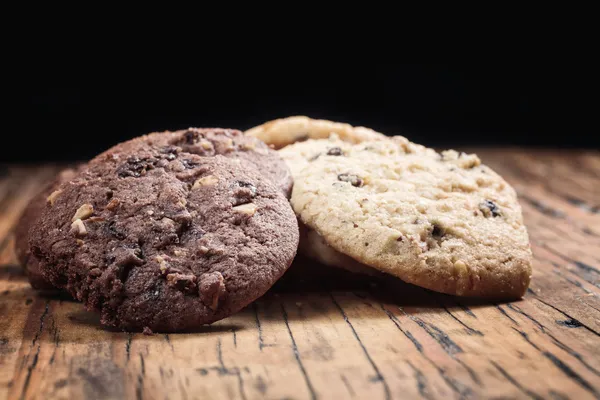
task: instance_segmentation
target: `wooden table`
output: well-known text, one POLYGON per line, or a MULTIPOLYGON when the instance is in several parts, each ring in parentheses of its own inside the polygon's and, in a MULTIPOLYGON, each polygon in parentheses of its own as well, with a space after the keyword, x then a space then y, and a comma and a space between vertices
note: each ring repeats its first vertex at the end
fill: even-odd
POLYGON ((524 300, 511 303, 488 303, 437 294, 390 279, 354 277, 298 259, 290 271, 267 295, 232 317, 194 333, 147 336, 106 330, 99 326, 97 316, 87 312, 75 301, 38 295, 29 286, 14 258, 11 230, 30 196, 57 170, 58 166, 28 167, 5 167, 0 180, 0 398, 79 399, 129 398, 160 399, 264 399, 366 398, 370 400, 396 398, 488 398, 581 399, 600 398, 600 157, 598 152, 509 150, 477 150, 483 160, 505 176, 518 190, 535 256, 533 280, 524 300))

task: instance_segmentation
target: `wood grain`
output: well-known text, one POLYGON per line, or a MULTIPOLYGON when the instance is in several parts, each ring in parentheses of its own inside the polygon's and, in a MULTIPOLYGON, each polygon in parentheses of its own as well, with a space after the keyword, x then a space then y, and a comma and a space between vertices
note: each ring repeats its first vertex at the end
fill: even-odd
POLYGON ((535 257, 534 274, 530 289, 522 301, 499 304, 442 295, 389 279, 366 278, 331 270, 299 258, 287 274, 271 291, 236 315, 196 332, 151 336, 106 330, 99 326, 98 317, 73 301, 34 292, 29 286, 14 258, 12 230, 31 195, 60 168, 56 165, 31 168, 8 166, 0 171, 0 398, 15 399, 180 399, 288 399, 347 398, 390 399, 394 398, 455 399, 485 398, 600 399, 600 154, 592 151, 544 151, 464 149, 477 152, 484 161, 502 174, 518 190, 535 257))

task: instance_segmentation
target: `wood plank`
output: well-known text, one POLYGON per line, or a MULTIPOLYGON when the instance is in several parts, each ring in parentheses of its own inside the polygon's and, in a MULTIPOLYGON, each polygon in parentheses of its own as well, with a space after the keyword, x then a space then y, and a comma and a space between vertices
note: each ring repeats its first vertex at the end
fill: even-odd
POLYGON ((85 311, 77 302, 37 293, 30 288, 14 259, 12 230, 21 211, 40 183, 55 173, 57 168, 12 168, 9 175, 0 178, 0 387, 0 398, 16 399, 121 398, 219 398, 244 399, 390 398, 458 399, 479 398, 600 399, 600 215, 597 208, 600 197, 600 155, 592 151, 566 152, 513 150, 478 150, 482 160, 504 175, 519 194, 535 257, 534 274, 530 289, 521 301, 499 304, 438 294, 393 279, 354 276, 299 259, 279 283, 263 297, 235 315, 196 332, 151 336, 106 330, 99 325, 97 315, 85 311))

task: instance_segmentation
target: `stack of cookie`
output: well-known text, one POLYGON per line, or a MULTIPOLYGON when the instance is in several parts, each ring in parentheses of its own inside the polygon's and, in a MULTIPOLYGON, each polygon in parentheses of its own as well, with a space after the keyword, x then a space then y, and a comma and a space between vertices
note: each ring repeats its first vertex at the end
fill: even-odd
POLYGON ((17 253, 34 289, 60 289, 100 314, 102 324, 127 330, 175 332, 199 327, 232 315, 265 293, 287 271, 298 251, 324 264, 366 274, 386 274, 432 290, 456 295, 511 298, 523 295, 531 276, 531 252, 515 191, 475 155, 447 151, 438 153, 399 136, 390 137, 363 127, 301 117, 290 117, 261 125, 244 132, 230 129, 194 129, 149 134, 115 145, 76 170, 65 171, 35 197, 24 213, 16 234, 17 253))

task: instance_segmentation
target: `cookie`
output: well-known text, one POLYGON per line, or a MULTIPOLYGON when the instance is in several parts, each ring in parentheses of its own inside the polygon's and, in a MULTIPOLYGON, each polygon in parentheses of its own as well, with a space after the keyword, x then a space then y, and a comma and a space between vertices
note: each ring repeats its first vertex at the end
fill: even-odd
MULTIPOLYGON (((297 177, 303 168, 324 155, 336 156, 341 155, 342 148, 349 143, 341 139, 334 133, 323 139, 311 139, 286 146, 278 151, 289 167, 293 177, 297 177)), ((326 240, 310 228, 306 228, 306 233, 301 236, 299 249, 300 253, 321 263, 330 266, 343 268, 352 272, 372 275, 376 272, 371 267, 363 265, 350 257, 335 250, 327 244, 326 240)), ((411 142, 402 136, 397 136, 393 139, 404 152, 410 153, 425 152, 425 147, 411 142)), ((387 140, 380 137, 376 140, 387 140)), ((360 138, 354 138, 358 142, 360 138)))
POLYGON ((307 227, 300 222, 300 237, 298 253, 327 266, 341 268, 352 273, 373 276, 380 276, 382 273, 375 269, 360 263, 352 258, 335 250, 329 246, 322 236, 315 231, 307 227))
POLYGON ((299 237, 297 219, 282 191, 249 162, 219 154, 207 158, 191 153, 199 142, 173 144, 175 136, 161 134, 144 136, 116 146, 90 161, 87 168, 70 181, 60 186, 53 195, 54 202, 46 206, 31 234, 30 244, 44 274, 56 286, 66 289, 89 309, 101 312, 101 324, 127 330, 149 330, 157 332, 174 332, 198 328, 233 314, 266 292, 286 271, 296 254, 299 237))
POLYGON ((343 141, 351 143, 359 143, 366 140, 378 140, 386 137, 386 136, 371 129, 359 126, 357 127, 344 123, 321 119, 315 119, 304 116, 293 116, 289 117, 273 120, 249 129, 244 132, 244 135, 257 138, 276 149, 280 149, 291 144, 309 139, 327 139, 334 133, 343 141))
MULTIPOLYGON (((233 129, 211 128, 190 128, 186 130, 155 132, 132 139, 133 140, 143 140, 154 145, 164 147, 166 151, 176 151, 173 149, 181 149, 184 153, 194 154, 205 157, 220 155, 242 161, 255 167, 264 175, 279 187, 283 194, 289 198, 293 184, 293 180, 289 169, 276 151, 272 149, 259 139, 253 137, 245 136, 241 131, 233 129), (166 148, 170 146, 171 150, 166 148)), ((186 159, 179 160, 187 169, 186 159)))
POLYGON ((35 225, 37 219, 48 201, 53 201, 47 197, 61 184, 69 180, 76 174, 76 169, 68 168, 61 171, 55 179, 47 184, 31 199, 21 215, 14 231, 15 237, 15 252, 19 263, 23 268, 30 283, 33 288, 39 290, 55 290, 56 288, 48 281, 44 277, 40 271, 37 258, 31 254, 28 241, 30 228, 35 225))
POLYGON ((530 282, 532 258, 527 231, 523 223, 522 212, 514 189, 500 176, 482 163, 476 155, 461 153, 451 150, 438 153, 431 149, 415 147, 402 138, 364 142, 359 144, 338 143, 339 150, 332 154, 323 154, 306 165, 296 174, 291 203, 302 222, 319 233, 332 248, 360 262, 419 286, 436 291, 455 295, 506 298, 515 298, 523 295, 530 282))

